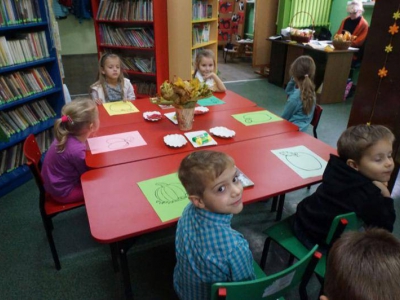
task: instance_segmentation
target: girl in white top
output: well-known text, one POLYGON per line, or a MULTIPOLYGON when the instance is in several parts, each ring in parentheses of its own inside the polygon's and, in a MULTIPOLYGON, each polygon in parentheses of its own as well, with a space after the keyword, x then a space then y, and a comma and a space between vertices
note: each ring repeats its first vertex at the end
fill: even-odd
POLYGON ((216 75, 215 70, 215 64, 214 53, 210 50, 205 49, 198 52, 195 62, 195 68, 194 77, 199 79, 200 82, 206 82, 210 89, 215 92, 225 92, 226 88, 220 78, 216 75))
POLYGON ((90 86, 90 90, 91 98, 98 104, 123 100, 135 100, 135 96, 134 91, 132 85, 128 79, 124 78, 123 74, 121 71, 121 61, 118 55, 110 53, 106 53, 100 58, 99 63, 99 68, 98 77, 96 82, 90 86))

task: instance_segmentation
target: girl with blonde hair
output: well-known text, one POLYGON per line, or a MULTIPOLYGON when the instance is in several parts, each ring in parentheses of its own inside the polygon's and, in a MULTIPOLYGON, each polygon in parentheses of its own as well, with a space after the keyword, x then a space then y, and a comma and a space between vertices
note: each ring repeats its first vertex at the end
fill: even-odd
POLYGON ((290 71, 291 78, 285 90, 288 97, 282 116, 282 117, 298 126, 300 131, 305 131, 312 120, 316 101, 315 86, 313 81, 315 74, 316 67, 313 59, 309 56, 300 56, 291 64, 290 71))
POLYGON ((45 190, 58 202, 63 203, 69 203, 83 201, 83 193, 80 181, 80 177, 87 169, 85 162, 86 150, 86 142, 89 136, 99 128, 99 123, 98 110, 96 105, 90 98, 79 98, 65 105, 62 109, 62 116, 55 121, 54 127, 55 139, 50 146, 46 154, 41 172, 43 177, 45 190))

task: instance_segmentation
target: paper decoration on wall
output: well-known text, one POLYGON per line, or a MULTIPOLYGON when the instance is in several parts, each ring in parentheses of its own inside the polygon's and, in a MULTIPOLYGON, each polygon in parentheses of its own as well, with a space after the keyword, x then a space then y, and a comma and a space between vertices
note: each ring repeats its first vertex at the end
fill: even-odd
POLYGON ((222 13, 231 13, 233 10, 233 6, 231 2, 225 1, 221 1, 219 5, 219 12, 222 13))
POLYGON ((143 181, 137 183, 139 187, 163 223, 164 222, 175 219, 181 216, 184 209, 189 202, 188 196, 177 175, 177 173, 173 173, 168 175, 163 176, 143 181))
POLYGON ((231 33, 231 29, 220 29, 218 35, 218 40, 225 41, 229 41, 230 39, 231 33))
POLYGON ((238 21, 239 24, 244 24, 244 18, 245 14, 244 16, 244 11, 240 11, 237 13, 239 18, 238 21))
POLYGON ((282 149, 272 150, 270 151, 274 154, 289 167, 301 177, 305 179, 311 177, 322 176, 327 164, 327 162, 306 147, 304 146, 296 146, 294 147, 286 148, 282 149))
POLYGON ((142 137, 138 131, 133 131, 131 132, 127 132, 111 135, 89 138, 88 143, 92 154, 96 154, 101 153, 113 151, 142 146, 147 144, 142 137))
POLYGON ((397 66, 392 65, 388 64, 388 59, 389 55, 393 52, 393 47, 392 42, 395 35, 399 33, 399 27, 397 24, 398 19, 400 19, 400 11, 399 9, 393 13, 392 18, 394 19, 394 23, 388 27, 388 32, 390 36, 388 43, 385 45, 384 50, 386 53, 383 66, 377 71, 377 76, 380 78, 372 107, 370 116, 367 124, 371 124, 372 119, 374 115, 376 105, 380 92, 381 83, 383 79, 387 78, 390 73, 389 67, 396 68, 393 72, 397 72, 397 66))
POLYGON ((282 120, 283 119, 266 110, 261 110, 263 111, 252 112, 232 115, 234 118, 243 124, 247 126, 257 125, 260 124, 273 122, 282 120))
POLYGON ((230 29, 231 27, 231 18, 220 18, 219 21, 219 29, 230 29))

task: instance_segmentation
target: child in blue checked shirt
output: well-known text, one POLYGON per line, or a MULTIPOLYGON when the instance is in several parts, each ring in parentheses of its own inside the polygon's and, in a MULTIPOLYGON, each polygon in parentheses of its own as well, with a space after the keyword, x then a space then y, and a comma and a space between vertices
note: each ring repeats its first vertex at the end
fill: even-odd
POLYGON ((243 187, 238 178, 238 174, 233 158, 223 153, 212 151, 198 151, 190 154, 183 159, 179 168, 179 177, 189 196, 191 202, 185 209, 178 223, 175 242, 177 263, 174 272, 174 288, 180 299, 195 300, 203 300, 211 298, 211 284, 218 282, 241 281, 255 279, 252 254, 249 248, 248 242, 244 239, 243 235, 231 228, 231 220, 234 214, 240 213, 243 207, 242 198, 243 187))

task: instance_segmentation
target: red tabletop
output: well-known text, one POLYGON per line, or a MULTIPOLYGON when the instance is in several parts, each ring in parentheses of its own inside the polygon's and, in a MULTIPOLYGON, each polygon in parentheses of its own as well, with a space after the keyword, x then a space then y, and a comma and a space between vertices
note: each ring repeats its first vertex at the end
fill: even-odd
MULTIPOLYGON (((92 154, 89 149, 86 154, 86 165, 92 168, 98 168, 152 158, 196 150, 190 142, 180 148, 172 148, 167 146, 163 140, 164 136, 171 134, 184 134, 184 132, 179 130, 178 126, 174 124, 167 118, 164 118, 156 122, 145 121, 143 118, 141 122, 110 127, 104 127, 99 129, 95 136, 110 135, 123 132, 138 131, 145 141, 147 145, 132 148, 128 148, 110 152, 92 154)), ((232 117, 233 114, 237 114, 265 110, 262 108, 253 106, 251 107, 217 111, 195 116, 195 118, 192 131, 206 130, 208 133, 210 128, 218 126, 224 126, 236 132, 234 137, 229 139, 214 137, 218 145, 224 145, 266 136, 270 136, 287 132, 299 130, 297 126, 285 120, 250 126, 246 126, 232 117)), ((207 148, 216 146, 202 147, 202 149, 207 148)))
MULTIPOLYGON (((110 243, 164 228, 177 222, 176 219, 165 223, 161 221, 139 188, 137 182, 165 175, 176 172, 181 161, 188 153, 180 153, 176 154, 88 171, 81 178, 90 228, 92 236, 100 243, 110 243)), ((243 202, 247 204, 304 187, 321 181, 321 176, 303 179, 273 154, 271 150, 303 145, 325 160, 329 160, 329 153, 337 153, 334 148, 302 132, 289 132, 282 134, 250 140, 232 144, 214 147, 213 150, 225 152, 234 158, 237 166, 256 184, 252 187, 246 188, 243 194, 243 202)))
MULTIPOLYGON (((139 112, 135 113, 120 115, 110 116, 103 106, 104 105, 100 105, 99 109, 100 127, 105 127, 142 122, 143 120, 143 112, 148 111, 160 111, 162 114, 176 110, 173 108, 165 109, 161 109, 158 105, 151 103, 149 98, 145 98, 143 99, 138 99, 131 102, 138 108, 139 112)), ((246 107, 253 107, 257 105, 253 102, 231 91, 227 91, 224 93, 214 93, 214 96, 224 101, 226 103, 220 105, 208 106, 210 112, 216 111, 227 110, 246 107)))

